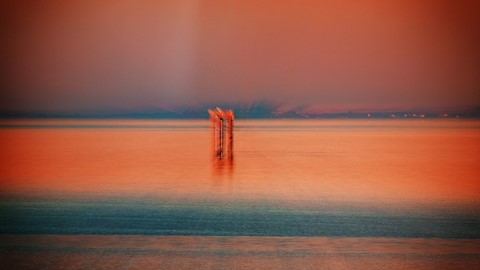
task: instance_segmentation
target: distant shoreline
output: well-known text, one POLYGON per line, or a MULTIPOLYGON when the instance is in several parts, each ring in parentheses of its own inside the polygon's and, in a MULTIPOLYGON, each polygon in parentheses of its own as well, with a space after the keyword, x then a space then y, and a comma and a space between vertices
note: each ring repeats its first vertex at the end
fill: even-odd
MULTIPOLYGON (((312 114, 299 114, 295 113, 279 114, 269 114, 249 116, 242 112, 238 112, 236 118, 248 120, 263 119, 269 120, 270 119, 480 119, 480 112, 460 113, 445 113, 441 114, 435 113, 395 112, 354 113, 350 112, 338 113, 312 114)), ((208 113, 204 112, 197 112, 193 113, 170 113, 166 114, 160 113, 143 113, 97 114, 63 113, 0 113, 0 120, 35 119, 83 119, 88 120, 103 119, 108 120, 112 119, 167 120, 192 120, 209 119, 208 113)))

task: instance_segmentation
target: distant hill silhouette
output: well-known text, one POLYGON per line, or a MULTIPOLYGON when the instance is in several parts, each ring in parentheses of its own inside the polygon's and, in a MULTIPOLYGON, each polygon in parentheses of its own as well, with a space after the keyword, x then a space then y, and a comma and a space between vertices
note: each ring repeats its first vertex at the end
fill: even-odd
POLYGON ((366 112, 355 112, 349 111, 345 112, 319 113, 300 113, 294 110, 282 112, 277 112, 277 106, 264 102, 255 102, 247 105, 229 104, 217 104, 205 105, 194 108, 181 108, 174 111, 169 111, 162 109, 149 109, 132 111, 82 112, 22 112, 0 111, 0 118, 7 119, 32 118, 55 118, 78 119, 209 119, 207 109, 218 107, 233 109, 237 119, 362 119, 375 118, 379 119, 398 118, 459 118, 480 119, 480 105, 470 110, 446 110, 446 112, 426 112, 421 110, 413 111, 405 111, 383 112, 378 111, 366 112))

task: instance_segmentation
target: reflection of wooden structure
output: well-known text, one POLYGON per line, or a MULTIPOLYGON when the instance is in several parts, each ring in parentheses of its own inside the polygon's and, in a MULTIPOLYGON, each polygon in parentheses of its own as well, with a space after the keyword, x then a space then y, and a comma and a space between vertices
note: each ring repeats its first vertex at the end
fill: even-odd
POLYGON ((212 124, 213 134, 214 139, 213 141, 214 157, 219 158, 224 158, 233 159, 233 122, 235 117, 233 110, 228 110, 224 111, 218 107, 213 110, 208 110, 212 124))

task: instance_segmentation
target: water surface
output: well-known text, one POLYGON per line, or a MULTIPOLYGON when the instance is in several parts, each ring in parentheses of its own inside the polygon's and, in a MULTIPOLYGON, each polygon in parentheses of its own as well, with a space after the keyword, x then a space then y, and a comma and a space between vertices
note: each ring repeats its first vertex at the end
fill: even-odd
MULTIPOLYGON (((302 261, 308 265, 337 269, 357 265, 366 268, 409 268, 416 266, 432 269, 439 265, 468 268, 479 263, 480 211, 480 122, 452 120, 282 120, 236 121, 234 160, 213 158, 209 121, 72 120, 18 120, 0 122, 1 163, 0 168, 0 225, 2 258, 17 266, 22 257, 51 262, 43 267, 64 268, 66 262, 56 255, 65 254, 74 261, 78 256, 95 262, 99 268, 120 260, 128 260, 133 268, 165 261, 172 268, 200 265, 222 268, 257 266, 267 268, 272 260, 286 268, 302 261), (395 264, 401 256, 409 258, 406 264, 395 264), (147 241, 153 246, 144 250, 139 243, 147 241), (284 248, 289 242, 294 248, 284 248)), ((77 268, 91 268, 80 262, 77 268)))

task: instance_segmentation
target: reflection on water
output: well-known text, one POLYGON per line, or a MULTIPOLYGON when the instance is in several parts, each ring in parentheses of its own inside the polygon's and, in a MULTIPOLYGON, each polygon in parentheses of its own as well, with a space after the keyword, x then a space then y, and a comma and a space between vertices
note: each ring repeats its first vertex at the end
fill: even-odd
POLYGON ((227 159, 211 160, 211 132, 208 121, 105 121, 33 122, 29 121, 17 123, 22 128, 14 128, 10 122, 8 128, 0 129, 1 154, 0 191, 5 194, 19 194, 38 193, 136 196, 189 198, 226 200, 267 201, 289 204, 324 205, 328 203, 340 203, 397 205, 406 203, 420 205, 448 205, 461 204, 478 205, 480 201, 479 165, 480 161, 480 134, 478 121, 382 121, 237 121, 234 162, 227 159), (232 178, 232 189, 219 190, 211 186, 214 175, 223 175, 232 178), (70 128, 57 128, 65 124, 70 128))
POLYGON ((218 177, 225 177, 229 179, 229 180, 233 179, 233 175, 235 166, 235 163, 233 157, 213 157, 212 159, 213 169, 215 177, 215 179, 218 179, 218 177))
POLYGON ((354 264, 369 269, 387 265, 405 269, 412 267, 432 268, 432 263, 457 267, 478 265, 480 229, 480 123, 476 121, 371 120, 273 121, 237 121, 235 135, 235 159, 212 156, 212 134, 208 121, 44 120, 0 121, 0 232, 13 238, 0 246, 0 257, 14 260, 23 256, 22 246, 29 246, 31 259, 40 260, 47 258, 55 263, 47 267, 60 268, 67 265, 83 252, 82 260, 101 260, 98 251, 115 261, 127 260, 134 265, 152 265, 160 258, 173 264, 173 258, 194 263, 203 263, 218 267, 247 266, 249 260, 267 269, 272 261, 282 265, 307 259, 313 267, 346 268, 354 264), (147 236, 140 242, 135 240, 138 235, 189 235, 193 237, 168 242, 177 247, 160 246, 140 255, 135 250, 153 236, 147 236), (119 254, 127 254, 129 259, 121 259, 107 248, 132 242, 134 247, 118 250, 119 254), (65 242, 54 239, 77 234, 73 241, 78 249, 64 249, 65 242), (136 235, 111 242, 93 235, 136 235), (451 253, 439 253, 427 247, 444 247, 450 245, 456 246, 451 253), (298 250, 291 252, 285 249, 286 241, 297 243, 298 250), (425 254, 400 259, 405 250, 425 254), (90 250, 97 240, 104 244, 102 251, 90 250), (71 253, 68 262, 57 258, 59 253, 71 253), (40 238, 44 234, 53 235, 48 239, 40 238), (417 241, 425 241, 420 248, 417 241), (462 251, 462 244, 470 247, 462 251))

